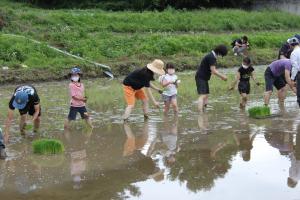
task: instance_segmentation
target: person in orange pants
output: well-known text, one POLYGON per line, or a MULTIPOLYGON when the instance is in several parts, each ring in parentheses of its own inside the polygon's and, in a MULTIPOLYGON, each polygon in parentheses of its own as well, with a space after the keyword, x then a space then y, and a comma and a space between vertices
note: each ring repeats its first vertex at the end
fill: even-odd
POLYGON ((143 101, 143 106, 144 118, 148 120, 148 98, 144 90, 144 86, 146 89, 146 91, 156 107, 159 107, 159 104, 152 95, 151 88, 161 93, 163 92, 158 88, 149 82, 154 80, 154 74, 163 75, 165 74, 164 67, 164 62, 156 58, 153 62, 148 64, 144 67, 136 70, 132 72, 124 79, 123 84, 124 95, 127 106, 124 113, 123 118, 124 121, 128 121, 128 119, 134 107, 136 99, 143 101))

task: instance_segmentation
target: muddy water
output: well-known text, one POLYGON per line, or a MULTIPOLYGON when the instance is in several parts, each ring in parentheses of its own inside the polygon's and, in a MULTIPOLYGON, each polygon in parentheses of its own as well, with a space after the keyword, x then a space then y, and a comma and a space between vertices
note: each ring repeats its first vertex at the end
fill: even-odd
MULTIPOLYGON (((28 132, 25 138, 19 136, 16 120, 11 130, 10 143, 7 148, 9 159, 0 162, 0 193, 1 199, 54 199, 58 200, 67 199, 213 199, 243 199, 247 200, 258 199, 273 199, 300 200, 300 185, 296 184, 300 177, 300 135, 296 135, 300 130, 300 116, 294 97, 288 97, 285 108, 279 108, 274 98, 272 102, 272 111, 280 113, 281 117, 271 119, 259 120, 249 119, 245 112, 239 110, 236 96, 222 95, 212 100, 207 113, 199 115, 196 110, 196 105, 181 98, 181 110, 178 117, 170 116, 166 118, 158 111, 152 110, 149 122, 143 122, 141 112, 135 112, 131 123, 123 125, 119 119, 122 113, 122 106, 115 104, 109 109, 100 110, 94 106, 89 108, 96 128, 91 131, 85 129, 83 124, 76 122, 70 132, 63 132, 63 120, 66 116, 68 111, 67 91, 65 89, 68 82, 35 84, 42 98, 43 114, 40 136, 28 132), (42 136, 56 138, 62 140, 65 145, 66 151, 63 155, 53 156, 38 156, 32 154, 31 141, 42 136)), ((2 125, 5 119, 6 105, 14 86, 1 86, 0 120, 2 125)), ((252 96, 252 102, 249 106, 258 104, 258 100, 261 95, 252 96)))

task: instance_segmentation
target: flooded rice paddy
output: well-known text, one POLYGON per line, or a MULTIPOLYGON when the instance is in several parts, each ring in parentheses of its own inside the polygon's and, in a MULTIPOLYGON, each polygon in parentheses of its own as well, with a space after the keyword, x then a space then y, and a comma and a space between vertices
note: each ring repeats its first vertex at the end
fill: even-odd
MULTIPOLYGON (((196 109, 196 96, 183 98, 179 96, 180 112, 178 117, 170 116, 164 117, 161 110, 151 110, 150 121, 144 122, 140 108, 135 110, 130 123, 124 124, 120 119, 124 108, 121 90, 113 90, 110 86, 114 82, 94 80, 86 81, 86 87, 93 87, 88 106, 95 128, 89 131, 79 119, 68 133, 63 130, 63 122, 68 112, 68 82, 55 82, 34 84, 41 98, 42 112, 42 125, 39 134, 34 134, 28 131, 26 137, 20 136, 18 132, 17 112, 15 112, 15 120, 11 129, 10 143, 7 147, 8 157, 5 161, 0 160, 0 199, 41 199, 46 200, 83 199, 200 199, 217 200, 221 199, 240 200, 266 199, 279 200, 300 200, 300 185, 296 183, 300 178, 300 134, 300 116, 295 97, 289 95, 283 108, 278 107, 276 99, 271 100, 272 113, 281 113, 280 117, 260 120, 250 119, 245 111, 239 109, 237 96, 226 92, 221 92, 210 100, 208 111, 200 116, 196 109), (32 154, 31 141, 41 137, 62 139, 66 149, 65 154, 53 156, 40 156, 32 154), (110 103, 99 105, 92 99, 99 99, 98 95, 103 96, 107 95, 110 103)), ((0 87, 0 123, 4 123, 8 101, 15 86, 9 85, 0 87)), ((257 105, 262 96, 261 92, 251 96, 251 101, 248 106, 257 105)))

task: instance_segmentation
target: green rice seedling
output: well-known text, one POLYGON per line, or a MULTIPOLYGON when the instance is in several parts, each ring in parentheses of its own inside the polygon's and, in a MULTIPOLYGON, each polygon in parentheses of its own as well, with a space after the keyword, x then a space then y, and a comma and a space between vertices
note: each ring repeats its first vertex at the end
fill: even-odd
POLYGON ((270 116, 271 115, 270 108, 266 106, 255 106, 257 107, 253 107, 249 109, 248 110, 249 116, 253 118, 257 118, 270 116))
POLYGON ((58 154, 64 152, 64 146, 62 142, 58 140, 52 139, 41 139, 34 141, 32 144, 33 149, 33 153, 38 154, 58 154))

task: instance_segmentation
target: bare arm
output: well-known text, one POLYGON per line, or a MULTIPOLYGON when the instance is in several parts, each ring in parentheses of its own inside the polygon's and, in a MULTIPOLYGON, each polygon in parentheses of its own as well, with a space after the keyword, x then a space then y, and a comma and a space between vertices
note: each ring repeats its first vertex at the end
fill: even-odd
POLYGON ((255 72, 254 71, 251 73, 251 77, 256 84, 259 85, 259 81, 258 83, 255 72))
POLYGON ((151 88, 146 88, 146 91, 149 97, 153 103, 156 107, 159 107, 159 104, 155 99, 152 93, 151 88))
POLYGON ((8 110, 7 118, 5 122, 4 136, 4 140, 6 144, 8 143, 9 133, 9 131, 13 117, 13 112, 15 112, 11 109, 8 110))
POLYGON ((227 81, 227 77, 219 72, 218 71, 216 68, 216 66, 212 66, 210 67, 212 74, 213 74, 220 78, 221 79, 225 81, 227 81))
POLYGON ((74 100, 86 102, 87 98, 78 96, 72 96, 72 97, 74 100))
POLYGON ((35 121, 37 119, 40 112, 40 104, 36 104, 38 105, 34 105, 35 112, 33 116, 33 119, 31 120, 35 121))
POLYGON ((295 83, 291 80, 290 75, 290 71, 286 69, 285 72, 285 78, 287 83, 290 87, 292 91, 296 93, 295 83))
POLYGON ((240 74, 241 73, 237 72, 236 77, 234 81, 230 87, 229 90, 233 90, 235 87, 237 83, 240 79, 240 74))

